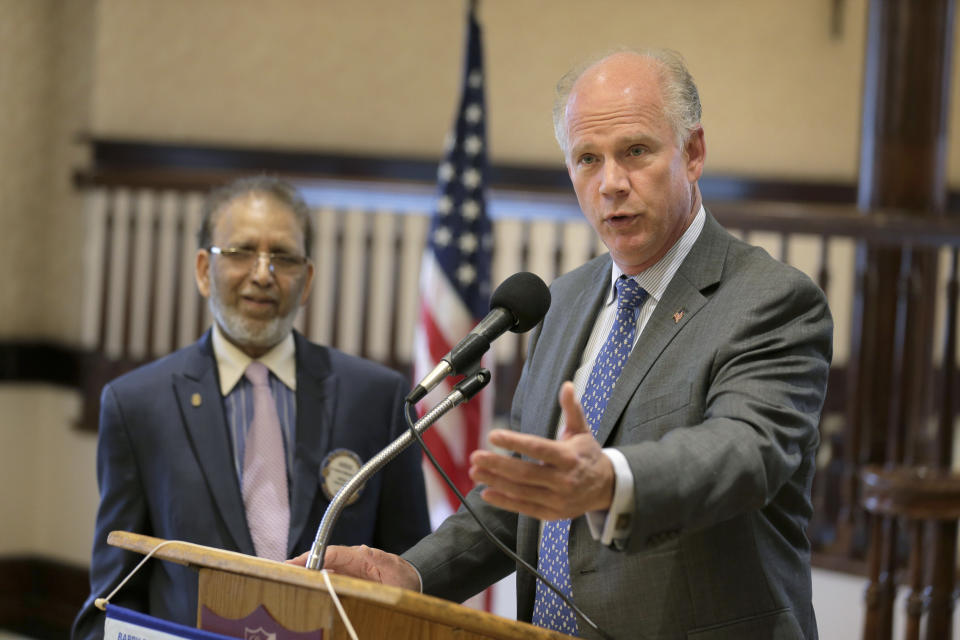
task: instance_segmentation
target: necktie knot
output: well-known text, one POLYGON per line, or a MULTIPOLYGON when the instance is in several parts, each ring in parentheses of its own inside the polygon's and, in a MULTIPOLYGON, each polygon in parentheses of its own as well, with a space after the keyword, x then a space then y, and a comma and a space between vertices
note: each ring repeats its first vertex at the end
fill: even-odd
POLYGON ((244 374, 247 379, 255 386, 262 386, 267 384, 269 369, 262 363, 258 361, 253 361, 247 367, 244 374))
POLYGON ((648 294, 634 279, 625 277, 619 277, 615 284, 617 291, 618 305, 618 309, 629 309, 634 310, 638 308, 642 305, 648 294))

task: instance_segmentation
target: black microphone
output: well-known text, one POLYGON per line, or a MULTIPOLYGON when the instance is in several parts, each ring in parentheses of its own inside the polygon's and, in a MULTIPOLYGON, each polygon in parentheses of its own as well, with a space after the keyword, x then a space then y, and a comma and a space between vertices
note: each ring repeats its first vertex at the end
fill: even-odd
POLYGON ((416 403, 448 376, 462 373, 474 367, 481 357, 490 347, 491 342, 508 330, 515 333, 523 333, 531 329, 545 316, 551 301, 550 292, 543 280, 533 273, 519 272, 507 278, 492 294, 490 304, 491 310, 464 339, 459 342, 413 389, 406 398, 406 402, 416 403))
POLYGON ((455 392, 459 392, 463 398, 462 402, 470 401, 478 392, 484 388, 491 378, 491 374, 487 369, 481 368, 475 374, 466 376, 463 380, 456 384, 451 392, 447 397, 450 398, 455 392))

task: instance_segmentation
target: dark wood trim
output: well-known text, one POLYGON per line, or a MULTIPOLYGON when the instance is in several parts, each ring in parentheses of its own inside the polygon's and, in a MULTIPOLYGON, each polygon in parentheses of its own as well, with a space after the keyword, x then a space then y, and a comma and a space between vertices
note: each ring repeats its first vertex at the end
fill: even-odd
MULTIPOLYGON (((93 138, 88 140, 91 148, 92 167, 88 170, 78 171, 74 177, 77 185, 98 184, 153 187, 208 187, 240 175, 262 172, 294 177, 406 182, 435 184, 439 158, 407 157, 382 157, 289 150, 202 145, 172 144, 153 142, 93 138)), ((515 188, 535 190, 569 190, 569 181, 565 171, 559 164, 554 168, 514 165, 496 165, 488 168, 488 184, 496 188, 515 188)))
POLYGON ((795 203, 777 202, 721 202, 707 204, 711 212, 724 227, 735 229, 744 229, 762 232, 808 234, 856 240, 879 245, 928 247, 960 246, 960 218, 954 217, 921 218, 899 209, 875 210, 866 216, 853 205, 812 204, 799 206, 795 203))
POLYGON ((81 387, 83 363, 87 355, 79 349, 58 344, 39 342, 0 342, 0 382, 38 382, 71 387, 81 387))
POLYGON ((830 553, 825 553, 814 551, 811 555, 811 567, 867 578, 867 566, 865 561, 860 559, 849 558, 842 555, 830 553))
MULTIPOLYGON (((439 157, 379 157, 306 151, 154 142, 90 137, 85 141, 90 145, 92 162, 89 169, 76 172, 74 181, 79 185, 118 185, 161 188, 206 188, 242 174, 269 172, 295 177, 435 183, 439 157)), ((699 182, 706 201, 773 200, 810 203, 855 204, 857 186, 851 182, 819 180, 787 180, 707 173, 699 182)), ((493 164, 488 168, 488 184, 493 188, 571 192, 567 172, 559 161, 554 165, 493 164)), ((960 192, 950 200, 960 210, 960 192)))
POLYGON ((88 569, 45 558, 30 556, 0 557, 0 628, 12 631, 42 640, 68 637, 73 620, 89 593, 88 569))

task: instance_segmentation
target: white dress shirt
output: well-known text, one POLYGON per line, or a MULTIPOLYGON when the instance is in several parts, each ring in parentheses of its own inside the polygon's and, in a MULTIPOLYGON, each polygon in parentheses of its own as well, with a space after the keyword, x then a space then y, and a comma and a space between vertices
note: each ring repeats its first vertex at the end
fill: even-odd
MULTIPOLYGON (((634 337, 634 346, 672 279, 703 229, 706 214, 702 205, 689 226, 678 240, 660 260, 632 278, 648 293, 648 297, 636 313, 637 326, 634 337)), ((603 544, 608 546, 628 536, 633 508, 634 490, 633 475, 624 455, 615 448, 604 448, 603 453, 611 460, 616 476, 614 494, 609 510, 588 512, 586 516, 592 536, 603 544)), ((580 400, 599 352, 614 323, 617 309, 615 282, 624 273, 614 262, 612 266, 610 282, 604 284, 608 290, 606 299, 598 314, 578 367, 573 378, 576 396, 580 400)), ((565 418, 561 412, 557 433, 562 434, 565 427, 565 418)))

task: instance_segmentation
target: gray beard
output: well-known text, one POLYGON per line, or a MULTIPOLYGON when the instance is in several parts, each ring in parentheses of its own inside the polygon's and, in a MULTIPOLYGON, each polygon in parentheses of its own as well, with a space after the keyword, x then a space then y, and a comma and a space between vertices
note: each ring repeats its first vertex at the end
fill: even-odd
POLYGON ((269 349, 283 340, 291 331, 299 308, 295 306, 286 316, 276 317, 266 322, 249 320, 233 309, 220 304, 216 289, 211 278, 210 294, 208 300, 208 304, 215 321, 230 341, 240 346, 251 346, 257 348, 269 349))
POLYGON ((226 309, 215 303, 211 297, 210 307, 212 314, 221 329, 231 341, 239 345, 247 345, 259 348, 270 348, 282 341, 293 328, 297 309, 284 317, 276 317, 264 323, 250 321, 230 309, 226 309))

